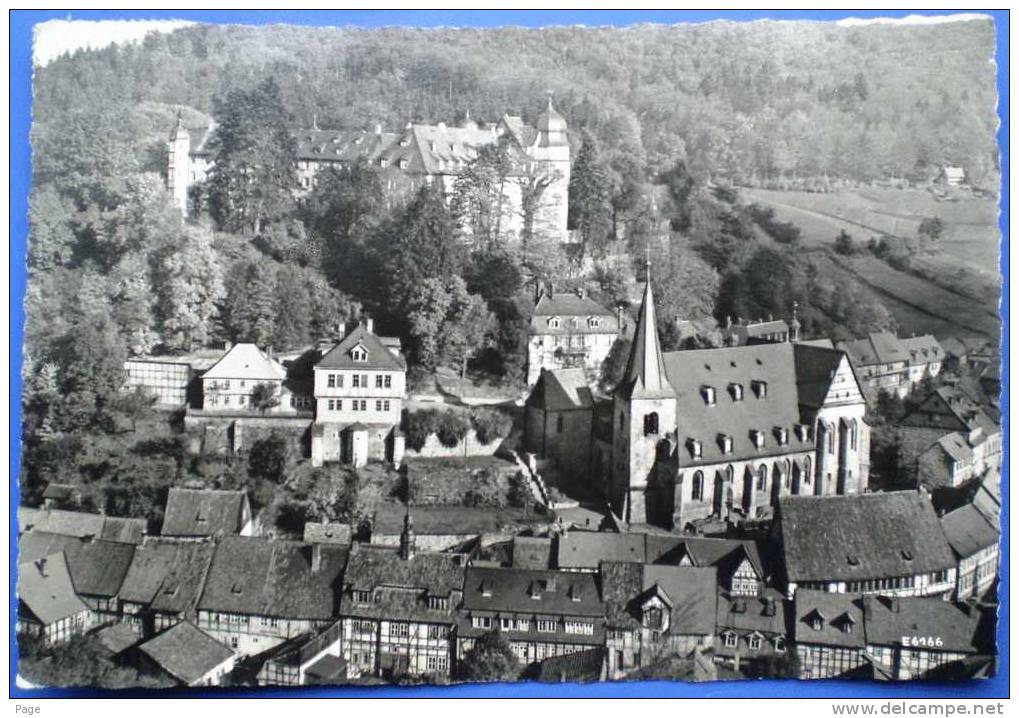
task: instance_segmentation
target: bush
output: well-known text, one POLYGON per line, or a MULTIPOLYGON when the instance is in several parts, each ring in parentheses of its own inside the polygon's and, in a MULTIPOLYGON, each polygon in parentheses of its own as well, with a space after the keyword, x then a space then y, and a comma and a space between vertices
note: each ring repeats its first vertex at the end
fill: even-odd
POLYGON ((532 498, 528 479, 523 472, 518 472, 510 479, 510 487, 507 496, 509 505, 518 508, 524 508, 531 502, 532 498))
POLYGON ((844 255, 851 255, 856 253, 856 247, 852 236, 843 229, 836 238, 834 248, 837 253, 844 255))
POLYGON ((419 452, 424 446, 429 434, 436 433, 438 423, 436 412, 432 410, 424 410, 415 412, 406 412, 404 419, 404 431, 406 435, 408 446, 419 452))
POLYGON ((754 221, 770 236, 777 242, 788 244, 793 244, 799 241, 801 233, 800 228, 794 224, 780 221, 775 218, 773 209, 756 204, 752 204, 748 208, 750 214, 754 221))
POLYGON ((470 417, 478 439, 483 444, 488 444, 495 440, 506 437, 510 433, 513 423, 511 418, 498 410, 486 409, 479 409, 470 417))
POLYGON ((458 413, 452 411, 448 411, 439 415, 435 432, 437 435, 441 444, 448 448, 455 447, 466 435, 470 427, 468 421, 458 413))
POLYGON ((507 505, 509 492, 507 491, 506 484, 502 476, 486 469, 478 471, 471 476, 472 484, 463 497, 463 505, 470 507, 488 506, 498 508, 503 508, 507 505))

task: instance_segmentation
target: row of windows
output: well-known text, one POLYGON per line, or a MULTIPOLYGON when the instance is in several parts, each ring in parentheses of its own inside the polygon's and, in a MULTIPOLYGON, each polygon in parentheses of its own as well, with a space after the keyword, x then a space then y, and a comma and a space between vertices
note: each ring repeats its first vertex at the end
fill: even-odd
MULTIPOLYGON (((410 630, 411 624, 407 623, 391 622, 389 625, 389 632, 388 634, 390 638, 408 638, 411 632, 410 630)), ((443 625, 427 624, 427 637, 430 639, 437 639, 448 638, 449 634, 449 627, 443 625)))
MULTIPOLYGON (((343 399, 327 399, 327 406, 329 411, 343 411, 343 399)), ((350 411, 367 411, 367 400, 350 400, 350 411)), ((375 411, 380 412, 386 412, 390 411, 391 405, 389 400, 375 400, 375 411)))
MULTIPOLYGON (((703 472, 699 470, 693 474, 691 489, 691 500, 696 501, 704 500, 706 486, 703 472)), ((768 467, 764 464, 760 464, 755 474, 747 467, 748 476, 756 476, 755 490, 764 492, 767 488, 768 467)), ((800 473, 805 484, 811 484, 811 462, 809 457, 805 457, 802 471, 797 463, 792 463, 793 471, 800 473)), ((785 470, 781 470, 778 465, 773 467, 774 478, 776 481, 783 480, 783 486, 789 488, 790 464, 787 459, 785 470)), ((726 467, 725 474, 723 480, 730 483, 734 476, 734 469, 731 465, 726 467)))
MULTIPOLYGON (((601 317, 595 316, 589 316, 586 321, 586 325, 590 328, 597 328, 601 326, 601 317)), ((560 317, 550 317, 547 321, 548 327, 555 329, 561 328, 563 322, 560 317)), ((572 328, 579 328, 581 321, 579 317, 573 317, 568 321, 568 325, 572 328)))
MULTIPOLYGON (((564 620, 563 625, 564 632, 582 635, 594 635, 594 624, 586 621, 564 620)), ((501 630, 510 630, 524 632, 531 630, 531 621, 527 619, 501 618, 497 620, 501 630)), ((537 632, 548 633, 555 633, 558 629, 559 621, 555 619, 535 619, 534 625, 537 632)), ((482 629, 492 629, 496 624, 496 620, 489 616, 473 615, 472 620, 472 627, 482 629)))
MULTIPOLYGON (((763 644, 763 637, 759 634, 754 633, 746 637, 746 642, 748 646, 749 650, 756 651, 760 650, 763 644)), ((740 639, 736 633, 731 631, 723 634, 723 643, 726 648, 737 648, 740 639)), ((785 652, 785 639, 781 636, 776 636, 773 640, 773 645, 776 652, 785 652)))
MULTIPOLYGON (((353 374, 351 377, 351 388, 370 388, 369 374, 353 374)), ((329 373, 326 378, 328 388, 343 388, 345 383, 345 374, 329 373)), ((388 389, 392 387, 392 374, 376 374, 374 377, 374 387, 381 389, 383 388, 388 389)))

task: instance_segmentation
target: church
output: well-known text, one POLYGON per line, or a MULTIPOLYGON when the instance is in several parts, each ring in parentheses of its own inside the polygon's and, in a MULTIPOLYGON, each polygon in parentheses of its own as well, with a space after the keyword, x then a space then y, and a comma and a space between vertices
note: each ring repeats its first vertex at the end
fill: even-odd
POLYGON ((660 346, 648 264, 648 277, 625 373, 609 401, 588 404, 587 410, 611 423, 611 430, 590 432, 591 479, 617 514, 627 521, 687 530, 706 520, 744 521, 769 517, 781 496, 854 494, 866 491, 869 471, 869 426, 864 422, 865 398, 846 354, 818 343, 799 341, 799 322, 793 318, 787 341, 664 353, 660 346))
MULTIPOLYGON (((571 167, 567 122, 548 99, 546 108, 530 125, 519 116, 506 114, 496 123, 478 123, 468 115, 458 125, 409 123, 400 131, 390 133, 377 124, 373 131, 304 129, 294 131, 297 147, 296 167, 299 196, 312 190, 318 173, 330 168, 341 169, 363 160, 379 169, 390 197, 413 191, 423 184, 440 183, 448 199, 452 199, 457 178, 467 169, 483 146, 504 143, 508 157, 507 180, 500 190, 503 219, 499 232, 510 241, 526 242, 530 237, 557 242, 567 242, 568 191, 571 167)), ((209 139, 215 133, 215 122, 206 128, 196 128, 195 143, 179 117, 167 145, 167 187, 182 214, 188 215, 192 189, 205 182, 214 165, 209 139)))

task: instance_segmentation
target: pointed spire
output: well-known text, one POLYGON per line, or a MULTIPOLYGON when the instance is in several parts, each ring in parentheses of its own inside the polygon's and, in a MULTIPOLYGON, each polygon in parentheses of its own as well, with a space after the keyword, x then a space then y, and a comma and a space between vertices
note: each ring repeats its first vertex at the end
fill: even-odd
POLYGON ((646 275, 646 283, 630 354, 623 378, 616 390, 626 399, 641 398, 658 398, 675 397, 675 392, 667 378, 664 361, 657 331, 655 309, 650 276, 650 259, 648 253, 645 265, 646 275))

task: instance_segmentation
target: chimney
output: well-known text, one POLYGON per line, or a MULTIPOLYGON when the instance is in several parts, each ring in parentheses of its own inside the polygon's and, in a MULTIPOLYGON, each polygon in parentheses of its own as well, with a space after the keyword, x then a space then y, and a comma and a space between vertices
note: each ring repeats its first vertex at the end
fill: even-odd
POLYGON ((322 546, 319 542, 312 545, 311 570, 314 573, 321 571, 323 558, 322 555, 322 546))
POLYGON ((382 125, 380 124, 375 124, 374 129, 374 134, 379 135, 383 134, 382 133, 382 125))
POLYGON ((374 333, 374 321, 372 317, 365 316, 363 321, 365 328, 368 333, 374 333))
POLYGON ((624 323, 623 307, 622 303, 616 305, 616 309, 617 327, 619 331, 623 331, 624 327, 623 321, 624 323))

